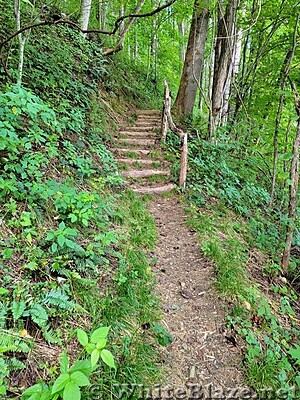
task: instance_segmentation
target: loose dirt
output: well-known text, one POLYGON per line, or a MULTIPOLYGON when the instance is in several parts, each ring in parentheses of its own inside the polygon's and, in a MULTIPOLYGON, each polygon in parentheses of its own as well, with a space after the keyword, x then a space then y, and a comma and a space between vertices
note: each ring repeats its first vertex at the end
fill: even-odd
POLYGON ((165 328, 173 337, 173 343, 168 346, 164 354, 166 369, 164 385, 173 388, 173 398, 220 398, 220 393, 223 398, 239 398, 241 389, 233 397, 229 388, 243 388, 247 390, 242 370, 240 350, 226 340, 224 334, 226 306, 218 296, 213 284, 215 278, 212 264, 201 253, 195 232, 187 227, 184 207, 175 196, 169 198, 156 196, 154 201, 150 205, 150 211, 156 222, 158 233, 158 241, 155 252, 157 263, 154 270, 157 280, 156 289, 160 296, 163 308, 163 324, 165 328), (183 390, 192 385, 197 388, 203 387, 205 391, 205 397, 187 395, 187 397, 176 397, 176 390, 184 396, 183 390))

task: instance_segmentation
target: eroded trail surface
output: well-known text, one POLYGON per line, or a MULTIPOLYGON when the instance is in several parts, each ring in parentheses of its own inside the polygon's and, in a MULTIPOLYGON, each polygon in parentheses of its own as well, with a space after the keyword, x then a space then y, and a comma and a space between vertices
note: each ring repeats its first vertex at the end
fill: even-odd
POLYGON ((166 380, 163 384, 168 385, 173 391, 173 399, 192 398, 240 398, 242 388, 246 388, 242 371, 240 351, 228 342, 224 336, 225 316, 224 304, 218 296, 212 283, 214 278, 212 264, 202 256, 196 237, 196 233, 187 227, 185 222, 186 218, 183 205, 173 196, 169 198, 157 196, 150 206, 150 211, 156 222, 159 238, 155 252, 157 259, 155 270, 157 281, 157 290, 161 297, 164 312, 163 323, 167 331, 173 335, 173 342, 167 349, 165 354, 167 369, 166 380), (196 392, 202 386, 207 394, 203 397, 196 392), (237 388, 240 393, 229 393, 230 388, 237 388), (188 392, 195 391, 194 397, 188 392), (179 397, 184 396, 183 389, 187 393, 186 397, 179 397))

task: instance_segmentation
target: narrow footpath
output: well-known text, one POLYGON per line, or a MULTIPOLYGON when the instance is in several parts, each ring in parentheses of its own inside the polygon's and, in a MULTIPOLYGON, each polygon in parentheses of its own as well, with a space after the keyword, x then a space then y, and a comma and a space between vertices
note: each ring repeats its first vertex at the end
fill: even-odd
POLYGON ((159 130, 161 115, 157 110, 139 110, 134 124, 121 127, 115 152, 124 177, 135 192, 143 194, 153 194, 154 198, 149 207, 152 215, 156 222, 159 239, 155 251, 157 262, 154 270, 157 281, 156 289, 160 296, 163 309, 163 323, 165 328, 173 337, 173 343, 167 347, 163 355, 166 368, 165 379, 161 387, 170 388, 172 395, 166 388, 162 398, 182 399, 221 398, 225 399, 240 398, 248 391, 242 370, 240 349, 231 344, 226 338, 226 306, 215 291, 213 284, 214 277, 213 266, 201 253, 196 232, 187 227, 184 207, 176 196, 169 191, 174 187, 170 181, 169 166, 163 159, 159 143, 159 130))
POLYGON ((166 349, 166 384, 175 388, 185 387, 191 383, 204 388, 206 394, 205 398, 221 398, 239 398, 242 390, 247 390, 242 371, 240 350, 228 342, 224 334, 225 330, 225 315, 226 307, 217 294, 213 285, 214 276, 212 263, 205 259, 200 250, 196 233, 187 227, 184 207, 175 196, 161 198, 157 196, 150 205, 150 211, 156 222, 158 234, 158 241, 155 253, 157 263, 154 271, 157 279, 156 289, 160 295, 163 309, 163 323, 167 331, 173 335, 173 343, 166 349), (236 395, 232 392, 231 388, 236 390, 236 395))

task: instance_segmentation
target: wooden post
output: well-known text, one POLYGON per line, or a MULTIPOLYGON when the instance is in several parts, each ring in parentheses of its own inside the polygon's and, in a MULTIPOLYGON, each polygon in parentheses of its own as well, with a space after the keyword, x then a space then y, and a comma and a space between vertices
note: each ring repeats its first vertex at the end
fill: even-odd
POLYGON ((187 170, 188 156, 188 148, 187 133, 183 133, 185 134, 181 137, 182 144, 181 153, 181 164, 180 171, 179 186, 183 188, 183 190, 185 189, 186 185, 187 170))
POLYGON ((170 128, 172 132, 176 134, 180 137, 181 141, 181 161, 179 182, 179 186, 184 190, 186 185, 187 170, 188 156, 188 151, 187 134, 177 127, 173 121, 171 113, 171 99, 170 92, 167 81, 165 79, 164 84, 165 88, 164 93, 163 110, 161 130, 162 137, 162 141, 165 142, 166 140, 166 136, 168 128, 170 128))
POLYGON ((166 141, 166 137, 168 128, 169 127, 168 122, 168 111, 170 107, 169 103, 169 99, 170 95, 168 85, 165 79, 164 84, 164 91, 163 110, 162 120, 161 131, 162 136, 161 140, 164 142, 166 141))
POLYGON ((165 109, 166 111, 166 99, 164 99, 163 106, 162 122, 161 127, 161 138, 162 142, 164 142, 166 141, 166 137, 168 128, 168 120, 167 115, 165 109))

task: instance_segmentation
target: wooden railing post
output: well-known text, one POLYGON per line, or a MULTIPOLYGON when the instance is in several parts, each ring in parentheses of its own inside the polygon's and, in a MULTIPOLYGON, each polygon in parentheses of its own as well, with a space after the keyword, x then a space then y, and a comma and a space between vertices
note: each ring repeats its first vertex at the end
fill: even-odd
POLYGON ((186 185, 187 172, 188 154, 188 150, 187 133, 183 133, 185 134, 181 137, 182 146, 181 151, 181 164, 180 171, 179 186, 183 188, 183 190, 185 189, 186 185))
POLYGON ((163 109, 161 131, 162 137, 161 139, 164 143, 166 140, 166 135, 169 127, 171 131, 179 136, 181 140, 181 162, 179 182, 179 186, 185 189, 186 183, 187 173, 188 153, 188 149, 187 134, 177 127, 173 121, 171 113, 171 97, 170 92, 167 81, 165 79, 164 84, 165 88, 164 92, 163 109))
POLYGON ((169 101, 170 95, 168 86, 166 81, 165 81, 163 105, 162 124, 161 128, 161 132, 162 136, 161 139, 164 143, 166 141, 166 137, 169 126, 168 125, 168 117, 169 101))

